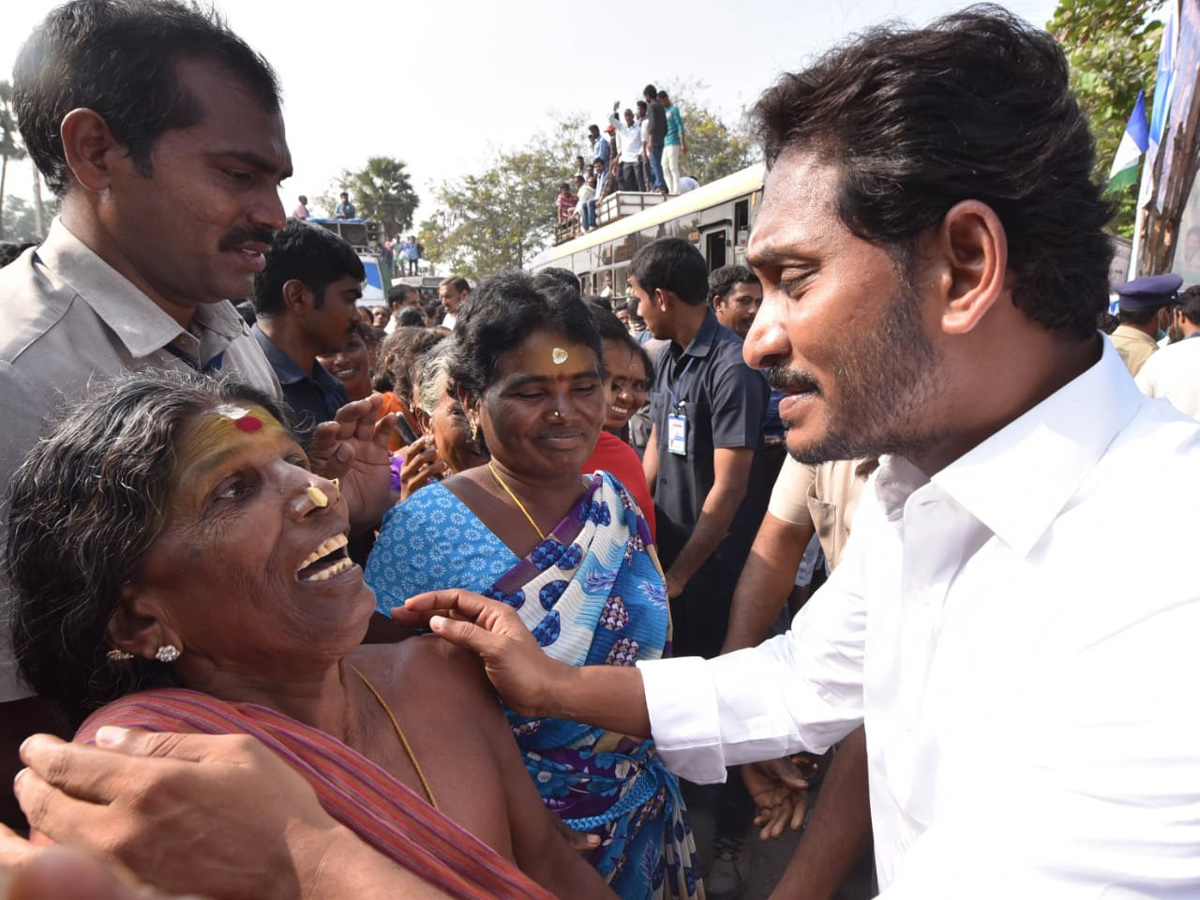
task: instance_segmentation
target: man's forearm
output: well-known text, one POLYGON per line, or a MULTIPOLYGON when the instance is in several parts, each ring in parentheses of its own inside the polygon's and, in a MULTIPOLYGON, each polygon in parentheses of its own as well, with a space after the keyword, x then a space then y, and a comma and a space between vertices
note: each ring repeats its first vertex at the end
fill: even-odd
POLYGON ((798 525, 784 521, 767 512, 761 525, 733 595, 726 638, 721 653, 727 653, 760 643, 788 597, 795 583, 795 575, 813 532, 811 525, 798 525))
POLYGON ((715 485, 706 498, 691 536, 670 567, 668 580, 681 586, 686 584, 715 551, 721 540, 728 531, 739 506, 746 494, 746 483, 739 485, 715 485))
POLYGON ((641 673, 636 667, 594 665, 570 668, 543 697, 538 710, 538 716, 567 719, 600 727, 613 732, 641 738, 650 738, 650 720, 641 673))
POLYGON ((831 900, 869 843, 872 835, 867 784, 865 730, 861 727, 849 735, 838 750, 823 783, 805 831, 783 876, 771 895, 771 900, 831 900))

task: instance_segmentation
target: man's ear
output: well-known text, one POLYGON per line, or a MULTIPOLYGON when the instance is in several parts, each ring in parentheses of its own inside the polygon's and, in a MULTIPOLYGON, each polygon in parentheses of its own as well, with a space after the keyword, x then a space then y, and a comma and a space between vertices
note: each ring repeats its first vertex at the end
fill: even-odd
POLYGON ((285 310, 294 314, 301 314, 312 306, 312 294, 300 279, 291 279, 284 283, 282 290, 282 299, 285 310))
POLYGON ((76 180, 84 189, 94 192, 104 191, 111 185, 113 173, 111 168, 116 159, 126 157, 127 149, 117 141, 103 117, 93 110, 86 108, 73 109, 63 118, 59 129, 67 164, 76 180))
POLYGON ((671 303, 678 300, 677 295, 672 291, 660 288, 655 288, 652 298, 653 304, 662 311, 666 311, 671 303))
POLYGON ((181 645, 178 635, 162 621, 161 608, 158 597, 134 584, 123 586, 121 602, 108 624, 106 631, 108 640, 112 647, 146 659, 153 659, 158 648, 168 644, 181 645))
POLYGON ((952 335, 966 334, 975 328, 997 300, 1010 289, 1007 277, 1007 239, 1003 226, 994 210, 988 205, 976 200, 964 200, 949 209, 921 253, 929 262, 928 273, 933 275, 940 294, 939 299, 942 304, 941 327, 944 333, 952 335))

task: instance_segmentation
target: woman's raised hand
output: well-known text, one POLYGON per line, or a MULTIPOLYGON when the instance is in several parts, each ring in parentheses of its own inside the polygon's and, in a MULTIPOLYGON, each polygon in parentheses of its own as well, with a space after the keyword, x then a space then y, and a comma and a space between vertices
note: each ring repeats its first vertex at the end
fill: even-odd
POLYGON ((426 625, 435 633, 456 645, 470 650, 483 658, 486 673, 499 694, 513 710, 522 715, 537 716, 553 714, 557 707, 549 698, 551 686, 574 677, 579 672, 576 668, 548 658, 512 607, 469 591, 455 589, 429 592, 409 598, 403 606, 393 609, 391 615, 399 624, 411 627, 426 625))
POLYGON ((403 461, 399 472, 401 485, 400 492, 401 500, 407 499, 411 494, 431 481, 437 481, 449 474, 449 469, 445 462, 439 458, 436 448, 429 438, 423 436, 401 450, 403 461))

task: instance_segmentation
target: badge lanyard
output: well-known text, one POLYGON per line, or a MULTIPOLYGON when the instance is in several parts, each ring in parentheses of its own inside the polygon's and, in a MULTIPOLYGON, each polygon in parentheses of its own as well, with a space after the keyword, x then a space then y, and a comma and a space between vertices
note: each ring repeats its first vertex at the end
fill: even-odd
POLYGON ((687 430, 686 401, 680 399, 685 393, 683 389, 683 382, 688 370, 696 358, 692 356, 685 365, 676 382, 677 390, 673 390, 669 383, 667 389, 670 405, 667 418, 668 434, 667 448, 671 454, 679 456, 687 456, 687 430))

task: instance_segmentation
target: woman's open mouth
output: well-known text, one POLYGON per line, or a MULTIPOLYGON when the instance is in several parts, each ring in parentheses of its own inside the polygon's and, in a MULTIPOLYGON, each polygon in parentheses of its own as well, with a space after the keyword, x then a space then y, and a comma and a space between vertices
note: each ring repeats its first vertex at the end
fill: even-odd
POLYGON ((325 581, 350 570, 357 565, 349 557, 347 551, 348 539, 345 534, 339 534, 325 540, 306 557, 297 570, 296 576, 299 581, 308 583, 325 581))

